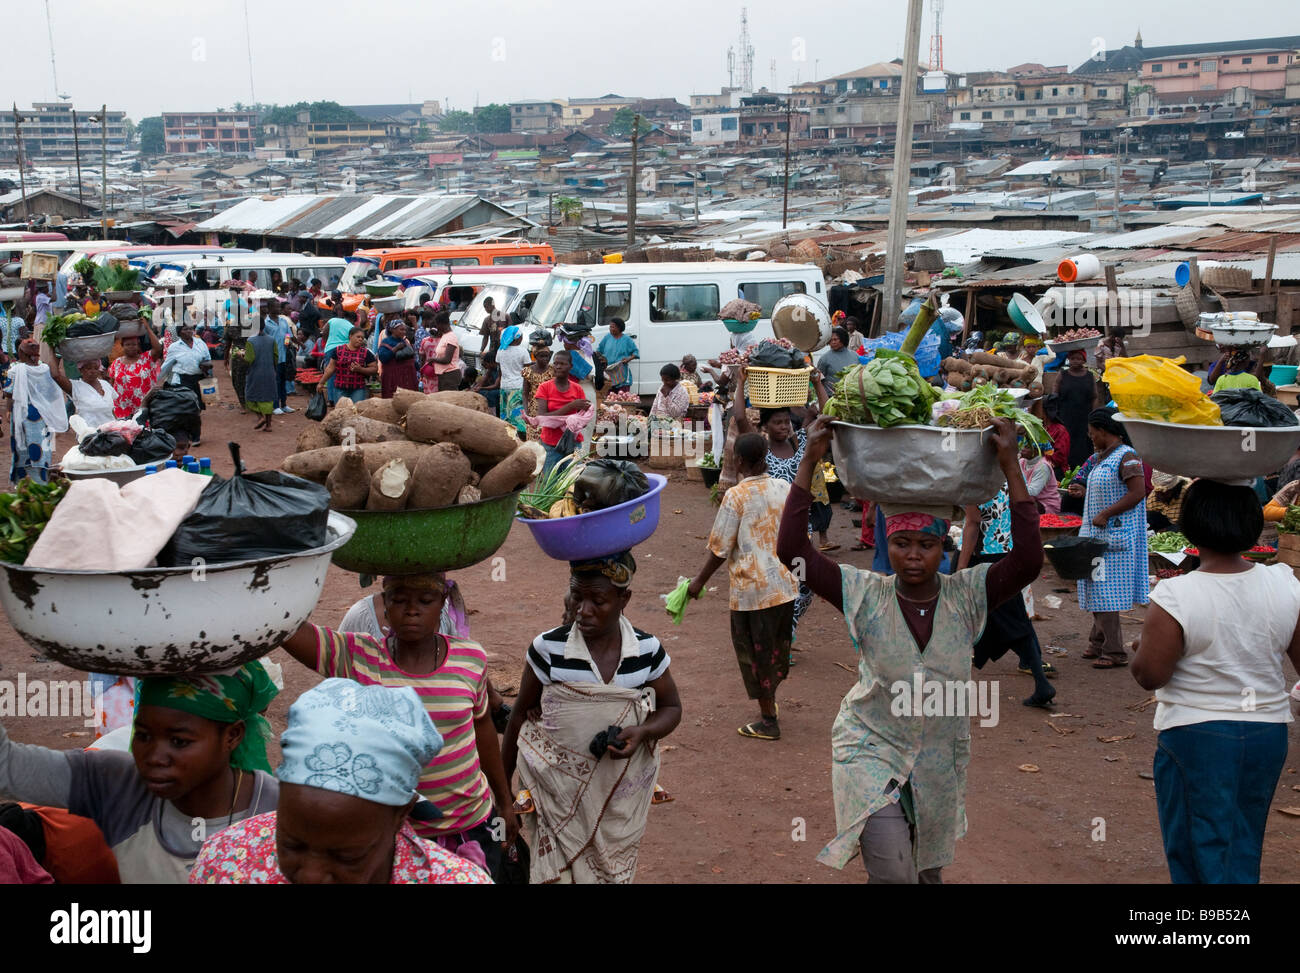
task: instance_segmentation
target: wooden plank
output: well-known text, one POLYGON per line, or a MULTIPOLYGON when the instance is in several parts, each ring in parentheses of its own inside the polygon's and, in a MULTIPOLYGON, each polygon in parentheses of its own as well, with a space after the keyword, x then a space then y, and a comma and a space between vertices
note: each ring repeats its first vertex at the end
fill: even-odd
POLYGON ((1266 262, 1265 277, 1262 292, 1265 295, 1269 295, 1273 284, 1273 275, 1277 244, 1277 235, 1270 235, 1266 262))
POLYGON ((1189 281, 1188 285, 1199 302, 1202 294, 1202 287, 1199 272, 1198 259, 1195 255, 1188 259, 1189 269, 1189 281))

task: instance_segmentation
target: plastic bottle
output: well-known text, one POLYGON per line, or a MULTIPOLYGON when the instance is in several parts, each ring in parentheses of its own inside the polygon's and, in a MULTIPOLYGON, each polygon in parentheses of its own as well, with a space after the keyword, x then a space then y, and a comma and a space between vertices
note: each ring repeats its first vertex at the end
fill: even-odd
POLYGON ((145 475, 156 474, 158 471, 157 465, 146 465, 145 475))
POLYGON ((196 462, 191 462, 185 466, 186 473, 199 474, 200 470, 199 466, 196 462))
POLYGON ((179 466, 176 460, 172 459, 168 459, 165 464, 165 469, 171 469, 178 468, 179 466))
POLYGON ((181 461, 181 465, 186 468, 191 464, 196 462, 196 457, 185 453, 181 461))
POLYGON ((199 471, 202 475, 209 476, 213 476, 214 474, 211 465, 211 459, 205 457, 199 459, 199 471))

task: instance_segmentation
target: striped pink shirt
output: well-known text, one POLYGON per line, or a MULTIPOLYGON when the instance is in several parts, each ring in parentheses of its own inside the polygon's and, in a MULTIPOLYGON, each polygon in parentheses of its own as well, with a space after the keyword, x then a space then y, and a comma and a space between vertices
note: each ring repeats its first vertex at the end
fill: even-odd
POLYGON ((427 838, 458 833, 487 821, 492 812, 491 791, 478 759, 474 721, 488 714, 486 651, 471 639, 448 636, 448 657, 434 673, 413 675, 400 670, 382 644, 372 636, 317 627, 317 670, 322 676, 354 679, 363 685, 410 686, 419 695, 444 742, 442 752, 427 766, 419 785, 420 794, 438 807, 444 817, 431 822, 413 822, 418 834, 427 838))

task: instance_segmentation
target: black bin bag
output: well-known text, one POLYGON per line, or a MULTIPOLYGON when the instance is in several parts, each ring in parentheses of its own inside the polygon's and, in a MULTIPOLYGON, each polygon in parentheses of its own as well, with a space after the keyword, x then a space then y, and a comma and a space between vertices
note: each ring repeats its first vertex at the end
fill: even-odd
POLYGON ((176 448, 175 438, 161 430, 147 428, 139 432, 131 445, 130 454, 133 461, 138 465, 162 462, 172 458, 176 448))
POLYGON ((1277 400, 1251 388, 1227 389, 1210 396, 1219 407, 1224 426, 1270 428, 1300 425, 1300 421, 1292 410, 1277 400))
MULTIPOLYGON (((279 471, 264 471, 246 474, 239 473, 228 479, 214 476, 201 495, 194 511, 182 522, 158 557, 159 566, 188 566, 198 557, 209 564, 267 557, 303 551, 326 544, 330 494, 323 486, 279 471)), ((229 444, 236 471, 241 469, 238 444, 229 444)))
POLYGON ((192 389, 182 385, 157 386, 149 395, 144 407, 140 422, 155 429, 159 429, 173 435, 178 431, 183 431, 193 440, 200 439, 200 400, 192 389))

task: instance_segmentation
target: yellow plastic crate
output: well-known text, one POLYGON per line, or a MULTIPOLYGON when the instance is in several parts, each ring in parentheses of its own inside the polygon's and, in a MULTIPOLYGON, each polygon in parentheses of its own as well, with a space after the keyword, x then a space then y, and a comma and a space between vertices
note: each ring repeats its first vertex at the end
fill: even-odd
POLYGON ((751 405, 758 408, 777 408, 802 406, 808 403, 811 367, 796 369, 781 369, 750 366, 747 371, 746 390, 751 405))

